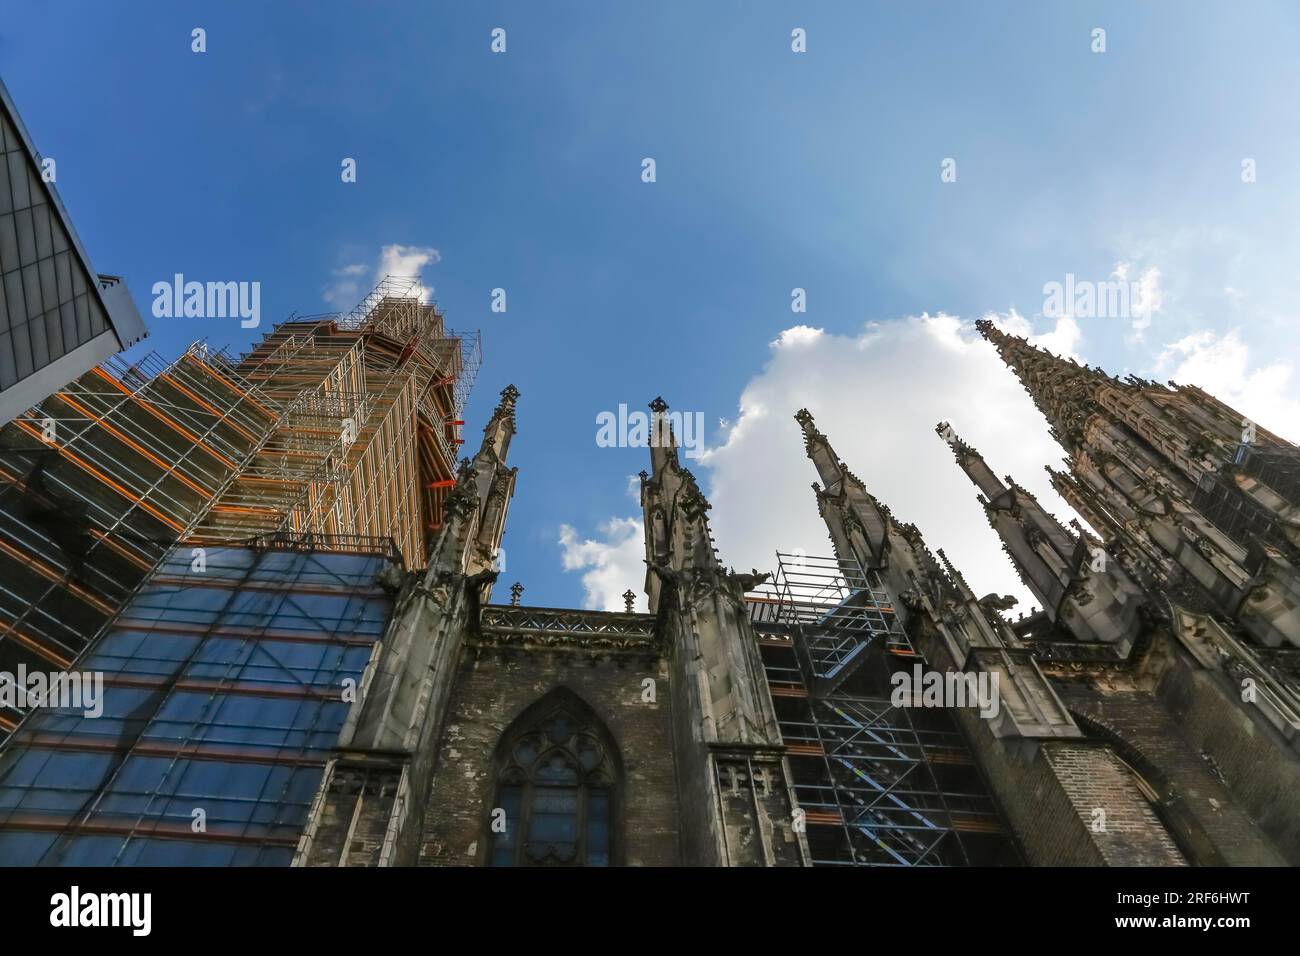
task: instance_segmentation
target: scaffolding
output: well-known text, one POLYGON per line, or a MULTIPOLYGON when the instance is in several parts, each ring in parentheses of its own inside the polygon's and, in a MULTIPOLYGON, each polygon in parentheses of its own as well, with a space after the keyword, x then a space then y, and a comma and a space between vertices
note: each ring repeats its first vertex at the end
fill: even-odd
POLYGON ((339 325, 346 329, 370 328, 395 337, 418 335, 421 331, 421 323, 432 317, 437 321, 438 338, 431 340, 421 339, 420 345, 428 350, 431 361, 456 377, 452 385, 454 412, 459 416, 463 412, 482 360, 480 332, 463 333, 443 328, 443 319, 435 300, 425 304, 420 278, 386 275, 369 295, 350 312, 339 318, 339 325))
POLYGON ((1242 444, 1235 459, 1243 474, 1256 479, 1293 505, 1300 505, 1300 449, 1294 446, 1260 447, 1242 444))
POLYGON ((99 715, 74 707, 44 707, 33 713, 0 754, 0 858, 10 865, 289 865, 350 705, 347 690, 358 686, 392 615, 392 597, 376 582, 385 567, 401 565, 389 541, 355 537, 327 540, 276 535, 244 547, 212 548, 197 569, 187 548, 173 549, 79 666, 105 675, 99 715), (194 827, 196 807, 202 810, 203 827, 194 827))
POLYGON ((352 534, 394 538, 410 566, 422 566, 441 521, 444 499, 453 485, 464 405, 481 359, 481 339, 448 332, 436 307, 422 301, 420 279, 388 276, 350 314, 297 317, 279 326, 238 363, 237 369, 283 409, 270 439, 192 537, 197 542, 232 540, 272 531, 329 535, 352 534))
POLYGON ((1002 861, 1010 851, 995 809, 962 738, 943 708, 896 707, 891 701, 892 673, 924 662, 901 628, 880 577, 851 560, 780 553, 772 582, 747 597, 792 775, 797 802, 803 811, 814 865, 899 867, 979 865, 1002 861))
POLYGON ((761 593, 763 600, 750 604, 757 623, 771 624, 770 630, 803 636, 796 644, 803 679, 816 694, 823 695, 844 681, 865 658, 865 652, 874 643, 882 643, 890 653, 914 655, 909 641, 898 622, 877 571, 864 571, 856 561, 777 552, 777 570, 770 584, 761 593))
MULTIPOLYGON (((84 374, 0 430, 0 670, 67 668, 233 476, 271 424, 275 416, 229 368, 206 360, 192 349, 169 364, 151 353, 129 365, 118 356, 84 374)), ((11 732, 23 716, 23 710, 0 711, 0 731, 11 732)))
MULTIPOLYGON (((310 535, 322 543, 358 536, 393 540, 408 568, 422 567, 440 525, 444 499, 454 482, 464 404, 481 356, 480 339, 447 332, 438 309, 419 300, 419 280, 387 278, 349 317, 314 317, 281 323, 241 360, 197 342, 170 364, 151 353, 131 363, 116 355, 0 429, 0 669, 70 667, 173 545, 214 546, 270 534, 310 535)), ((18 726, 23 711, 0 709, 0 738, 18 726)))

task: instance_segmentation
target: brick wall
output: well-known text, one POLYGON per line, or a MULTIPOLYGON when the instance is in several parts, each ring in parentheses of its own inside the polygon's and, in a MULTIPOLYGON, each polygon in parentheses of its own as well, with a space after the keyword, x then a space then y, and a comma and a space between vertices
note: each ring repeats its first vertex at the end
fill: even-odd
MULTIPOLYGON (((1203 736, 1207 726, 1214 727, 1210 735, 1236 742, 1246 756, 1259 762, 1251 765, 1251 774, 1263 771, 1262 780, 1274 779, 1268 793, 1295 806, 1297 781, 1293 767, 1290 793, 1276 792, 1277 782, 1285 768, 1276 751, 1262 752, 1269 745, 1241 729, 1251 722, 1245 713, 1208 693, 1175 719, 1159 697, 1142 689, 1113 690, 1088 683, 1068 683, 1059 688, 1068 706, 1115 741, 1118 752, 1136 768, 1159 793, 1162 815, 1188 856, 1201 865, 1283 865, 1283 859, 1228 786, 1217 757, 1209 750, 1194 745, 1184 736, 1186 723, 1203 736)), ((1224 748, 1218 751, 1233 770, 1241 761, 1224 748)))
POLYGON ((1185 862, 1174 841, 1138 788, 1130 772, 1108 746, 1087 742, 1074 743, 1052 742, 1043 747, 1042 756, 1085 830, 1086 835, 1101 856, 1105 865, 1138 867, 1178 865, 1185 862))
MULTIPOLYGON (((1185 862, 1176 845, 1123 764, 1105 743, 1085 740, 1039 740, 995 737, 986 721, 970 708, 953 708, 952 713, 1027 863, 1040 866, 1179 865, 1185 862), (1105 830, 1097 831, 1096 808, 1105 810, 1105 830)), ((936 669, 945 670, 953 666, 945 645, 929 630, 922 632, 917 644, 936 669)))

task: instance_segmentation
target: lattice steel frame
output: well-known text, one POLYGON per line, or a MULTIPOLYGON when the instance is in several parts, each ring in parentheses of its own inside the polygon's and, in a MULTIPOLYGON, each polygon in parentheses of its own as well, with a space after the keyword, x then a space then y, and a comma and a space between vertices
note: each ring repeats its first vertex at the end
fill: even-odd
POLYGON ((769 584, 754 594, 767 606, 756 614, 789 633, 798 633, 801 639, 795 644, 809 689, 816 693, 827 691, 850 674, 864 652, 875 641, 911 654, 911 645, 898 622, 891 601, 877 572, 864 570, 856 561, 777 551, 777 569, 769 584))
MULTIPOLYGON (((411 294, 420 280, 387 277, 344 322, 328 319, 336 329, 349 324, 346 335, 322 339, 291 323, 278 346, 237 362, 199 341, 170 364, 151 353, 131 364, 116 355, 8 425, 32 447, 13 447, 14 456, 35 453, 65 456, 93 480, 92 492, 82 492, 53 475, 45 478, 67 499, 83 502, 90 518, 88 555, 105 548, 133 566, 142 582, 176 541, 200 545, 244 540, 263 533, 313 533, 322 541, 351 533, 397 539, 408 567, 421 567, 454 471, 464 401, 481 357, 480 339, 446 333, 440 313, 411 294), (393 366, 419 352, 409 372, 366 378, 368 342, 393 366), (169 530, 161 538, 132 530, 143 514, 169 530), (420 488, 418 457, 445 479, 420 488), (157 434, 184 435, 183 451, 163 447, 157 434), (93 494, 124 498, 124 508, 107 511, 93 494), (137 469, 145 460, 158 477, 143 481, 137 469), (52 421, 59 439, 47 442, 42 431, 52 421), (342 420, 351 418, 354 441, 345 440, 342 420), (432 526, 420 528, 415 501, 432 526), (190 501, 175 500, 175 489, 183 486, 190 501), (117 446, 130 446, 130 456, 112 453, 117 446), (406 352, 391 336, 406 334, 406 352), (435 425, 417 422, 416 407, 435 425), (143 428, 127 411, 153 425, 143 428)), ((1 541, 28 568, 49 580, 45 591, 9 595, 20 613, 0 623, 0 635, 61 667, 69 667, 100 630, 73 641, 48 633, 51 591, 61 588, 100 608, 106 623, 140 584, 97 579, 102 595, 74 582, 74 569, 44 531, 23 524, 19 510, 6 512, 26 540, 1 541)), ((22 461, 0 466, 7 494, 27 496, 22 461)), ((0 713, 0 731, 12 730, 20 723, 0 713)))
POLYGON ((769 685, 792 771, 797 802, 805 814, 815 865, 882 866, 968 865, 988 861, 990 839, 999 839, 1002 827, 961 737, 944 710, 895 707, 890 700, 890 673, 922 660, 894 618, 892 604, 878 576, 842 559, 778 553, 778 570, 770 584, 749 596, 750 617, 762 650, 769 685), (854 668, 833 686, 824 682, 827 670, 845 664, 844 641, 852 635, 860 645, 853 653, 854 668))

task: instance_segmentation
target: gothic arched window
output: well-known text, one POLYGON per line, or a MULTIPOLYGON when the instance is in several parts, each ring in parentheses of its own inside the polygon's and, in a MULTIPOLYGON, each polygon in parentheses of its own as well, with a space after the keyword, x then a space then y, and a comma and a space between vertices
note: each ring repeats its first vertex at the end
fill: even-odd
POLYGON ((489 830, 489 866, 610 866, 614 847, 619 758, 614 743, 604 726, 578 697, 562 689, 548 695, 524 712, 503 735, 497 751, 495 800, 489 830))

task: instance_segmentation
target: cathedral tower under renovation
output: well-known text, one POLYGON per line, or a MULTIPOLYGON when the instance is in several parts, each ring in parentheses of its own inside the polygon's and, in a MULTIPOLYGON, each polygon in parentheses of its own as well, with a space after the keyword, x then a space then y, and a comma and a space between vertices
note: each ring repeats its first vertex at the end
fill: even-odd
POLYGON ((508 455, 527 400, 506 386, 473 454, 457 463, 465 397, 478 363, 477 337, 451 334, 411 281, 388 280, 352 314, 286 321, 240 360, 196 346, 175 362, 107 363, 72 382, 0 432, 0 665, 104 677, 101 713, 14 699, 0 712, 0 862, 16 865, 517 866, 671 866, 1296 865, 1300 856, 1300 451, 1197 388, 1118 379, 1040 350, 984 321, 977 328, 1028 389, 1069 458, 1051 481, 1091 528, 1062 524, 944 423, 937 426, 1040 610, 1012 620, 1008 598, 975 595, 957 568, 863 486, 806 410, 798 410, 816 506, 829 532, 829 555, 778 554, 772 573, 736 573, 723 563, 709 527, 709 502, 678 456, 664 400, 651 402, 655 436, 641 483, 648 614, 599 611, 528 606, 501 595, 496 562, 519 472, 508 455))

